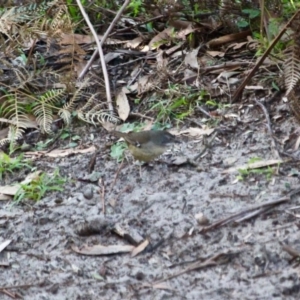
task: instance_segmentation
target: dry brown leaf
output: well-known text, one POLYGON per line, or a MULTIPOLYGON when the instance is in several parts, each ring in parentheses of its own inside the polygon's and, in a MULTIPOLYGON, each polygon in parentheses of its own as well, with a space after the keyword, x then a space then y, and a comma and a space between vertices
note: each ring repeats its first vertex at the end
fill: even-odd
MULTIPOLYGON (((192 22, 178 19, 174 20, 176 19, 170 19, 169 22, 170 26, 172 26, 176 29, 181 30, 188 29, 188 28, 193 31, 190 32, 196 31, 192 28, 193 24, 192 22)), ((185 35, 189 34, 187 33, 185 34, 183 35, 185 35)))
POLYGON ((266 89, 262 86, 245 86, 245 89, 248 90, 263 90, 266 89))
MULTIPOLYGON (((73 45, 73 44, 75 40, 77 44, 87 44, 94 43, 94 37, 91 35, 71 34, 62 34, 61 37, 60 43, 63 44, 69 44, 73 45)), ((118 44, 122 44, 128 42, 126 41, 122 41, 115 39, 108 38, 105 42, 105 44, 112 44, 110 45, 118 44)), ((98 35, 99 40, 103 39, 103 35, 98 35)))
POLYGON ((85 56, 86 54, 86 53, 78 44, 74 42, 74 43, 70 45, 66 45, 61 48, 60 49, 56 51, 52 51, 51 54, 54 55, 61 55, 73 53, 78 55, 81 56, 85 56))
POLYGON ((63 157, 68 156, 72 154, 83 154, 87 153, 94 152, 97 150, 95 146, 91 146, 91 147, 84 149, 60 149, 56 149, 50 152, 44 151, 27 152, 23 155, 26 157, 38 156, 59 157, 63 157))
POLYGON ((164 52, 165 51, 163 51, 159 49, 158 49, 156 58, 157 62, 157 69, 160 70, 164 70, 166 67, 168 63, 168 59, 165 57, 164 52))
POLYGON ((209 135, 215 130, 211 128, 195 128, 191 127, 185 130, 182 130, 178 132, 170 130, 172 131, 169 132, 175 135, 183 135, 181 134, 187 135, 193 137, 198 137, 204 135, 209 135))
POLYGON ((105 246, 99 245, 95 245, 93 246, 84 246, 80 248, 76 246, 72 246, 72 250, 77 253, 94 256, 99 255, 108 255, 122 253, 131 252, 135 247, 131 245, 113 245, 105 246))
POLYGON ((186 40, 186 36, 190 34, 191 33, 195 32, 195 28, 193 28, 193 23, 188 21, 188 24, 187 23, 184 25, 182 22, 181 25, 183 25, 181 30, 176 34, 176 38, 177 37, 181 39, 186 40), (186 25, 187 25, 185 28, 182 28, 186 25))
POLYGON ((194 49, 186 54, 184 61, 185 65, 188 66, 192 67, 192 68, 197 70, 199 69, 199 65, 197 57, 199 51, 200 45, 198 48, 194 49))
POLYGON ((225 53, 220 51, 206 51, 206 55, 207 54, 213 57, 224 57, 225 53))
POLYGON ((178 42, 177 44, 170 48, 166 50, 165 51, 165 52, 167 56, 171 56, 172 58, 177 57, 183 56, 182 55, 182 51, 176 51, 181 48, 184 43, 182 40, 182 42, 178 42))
POLYGON ((139 95, 150 90, 153 86, 154 85, 151 81, 150 83, 150 77, 146 75, 147 76, 140 77, 138 83, 138 93, 139 95))
POLYGON ((102 122, 102 124, 101 124, 103 127, 104 128, 109 132, 113 130, 115 130, 116 126, 117 125, 109 122, 104 122, 106 121, 102 122))
POLYGON ((149 240, 147 239, 145 239, 142 243, 133 249, 131 253, 131 257, 135 257, 136 256, 140 253, 145 250, 145 249, 149 244, 149 240))
POLYGON ((0 193, 0 201, 8 201, 12 199, 12 197, 11 196, 0 193))
POLYGON ((125 46, 127 48, 135 49, 143 42, 143 38, 142 37, 138 37, 132 40, 128 41, 127 42, 125 46))
POLYGON ((244 46, 245 46, 249 43, 247 42, 242 42, 240 43, 236 43, 231 45, 231 47, 235 50, 237 50, 243 47, 244 46))
POLYGON ((230 34, 216 38, 208 42, 207 45, 209 47, 216 47, 227 43, 236 41, 242 39, 246 39, 248 35, 251 35, 251 31, 249 30, 241 32, 238 33, 230 34))
POLYGON ((199 73, 198 75, 195 71, 188 69, 190 68, 186 68, 184 71, 184 79, 183 77, 182 81, 189 85, 196 85, 194 86, 199 87, 199 79, 198 81, 199 73))
POLYGON ((116 102, 118 114, 120 118, 121 119, 125 122, 128 117, 130 112, 130 107, 126 93, 127 91, 127 89, 122 88, 120 92, 118 94, 116 98, 116 102))
POLYGON ((4 195, 9 195, 14 196, 20 188, 20 185, 18 184, 14 185, 8 186, 2 186, 0 187, 1 191, 4 195))
POLYGON ((163 30, 163 31, 159 33, 154 37, 153 37, 149 43, 149 48, 152 50, 154 50, 158 48, 163 44, 169 43, 168 42, 169 40, 171 35, 173 34, 174 30, 174 28, 173 27, 169 27, 163 30))
POLYGON ((28 184, 34 180, 38 180, 38 179, 40 176, 42 172, 41 170, 38 170, 34 172, 27 175, 25 179, 20 183, 22 184, 26 184, 24 185, 28 184))
POLYGON ((137 82, 136 82, 130 86, 126 88, 127 87, 122 88, 127 92, 125 93, 132 93, 137 92, 139 95, 145 92, 146 92, 152 88, 153 84, 153 83, 150 82, 150 76, 146 75, 141 77, 140 77, 137 82))

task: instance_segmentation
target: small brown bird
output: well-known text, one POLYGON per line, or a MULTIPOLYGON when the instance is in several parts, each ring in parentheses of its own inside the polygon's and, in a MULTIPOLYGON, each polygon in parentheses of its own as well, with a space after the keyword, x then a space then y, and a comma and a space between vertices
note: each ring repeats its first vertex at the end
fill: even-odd
POLYGON ((132 132, 127 133, 116 131, 110 132, 115 136, 124 138, 128 147, 134 158, 140 161, 148 162, 164 153, 167 149, 169 144, 176 142, 175 137, 167 131, 162 130, 154 131, 148 130, 150 131, 132 132))

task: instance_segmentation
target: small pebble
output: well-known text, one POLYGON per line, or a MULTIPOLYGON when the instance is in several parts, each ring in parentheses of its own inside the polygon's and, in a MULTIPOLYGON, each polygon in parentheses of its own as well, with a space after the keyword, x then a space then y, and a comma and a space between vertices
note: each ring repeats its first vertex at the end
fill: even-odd
POLYGON ((209 224, 209 221, 207 217, 202 213, 199 213, 195 215, 195 219, 196 219, 199 225, 205 225, 209 224))
POLYGON ((89 200, 93 198, 93 189, 90 187, 86 187, 83 193, 84 197, 89 200))

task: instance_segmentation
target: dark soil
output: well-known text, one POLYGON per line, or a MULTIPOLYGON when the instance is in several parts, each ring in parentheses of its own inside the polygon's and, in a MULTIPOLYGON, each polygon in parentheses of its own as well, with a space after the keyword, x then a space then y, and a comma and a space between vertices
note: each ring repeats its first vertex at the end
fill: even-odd
MULTIPOLYGON (((290 191, 299 187, 298 161, 292 160, 270 167, 275 171, 271 174, 251 173, 243 180, 237 181, 238 172, 224 173, 228 168, 246 164, 255 156, 264 161, 279 158, 266 125, 266 119, 260 108, 254 105, 237 119, 229 118, 220 125, 215 139, 199 162, 199 167, 188 165, 176 166, 154 160, 151 166, 142 166, 141 175, 139 166, 130 162, 125 161, 115 180, 120 164, 110 158, 108 144, 113 138, 103 130, 88 127, 78 128, 76 133, 82 137, 81 147, 86 148, 94 144, 99 148, 94 171, 99 173, 92 177, 87 171, 93 153, 53 159, 45 156, 33 162, 37 168, 51 172, 58 166, 62 175, 69 178, 64 191, 59 193, 51 193, 37 203, 26 202, 16 206, 4 201, 0 201, 0 243, 7 239, 13 242, 1 252, 0 299, 12 299, 13 295, 28 299, 300 299, 299 267, 289 254, 281 247, 286 244, 300 252, 299 227, 299 194, 295 195, 288 201, 246 220, 217 227, 204 232, 196 217, 200 213, 209 220, 210 224, 252 207, 287 196, 290 191), (151 243, 145 250, 134 257, 127 253, 123 254, 92 256, 78 254, 72 249, 86 245, 129 245, 130 241, 117 235, 113 229, 116 225, 122 228, 139 243, 147 238, 151 243), (186 269, 195 262, 204 263, 211 257, 214 262, 169 279, 168 277, 186 269), (98 233, 89 234, 91 227, 100 229, 98 233), (97 138, 92 141, 88 138, 93 131, 97 138), (103 212, 103 200, 105 204, 105 216, 103 212)), ((292 132, 295 123, 285 110, 280 119, 273 123, 274 138, 280 147, 281 159, 287 159, 283 152, 296 153, 291 150, 297 138, 292 132), (289 145, 281 143, 286 137, 290 138, 289 145)), ((203 144, 195 139, 182 137, 179 154, 165 155, 161 160, 169 162, 176 155, 194 156, 203 149, 203 144)))

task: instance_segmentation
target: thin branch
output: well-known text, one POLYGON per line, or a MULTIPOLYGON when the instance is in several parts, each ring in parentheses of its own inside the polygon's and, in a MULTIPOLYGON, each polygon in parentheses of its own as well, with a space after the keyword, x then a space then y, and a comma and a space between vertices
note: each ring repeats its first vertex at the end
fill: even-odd
MULTIPOLYGON (((100 43, 102 47, 106 39, 121 16, 123 12, 127 6, 129 4, 130 0, 125 0, 124 4, 123 5, 117 14, 107 30, 104 35, 100 43)), ((85 74, 90 67, 96 56, 98 52, 96 49, 95 51, 87 64, 79 76, 79 79, 81 79, 85 74)), ((98 40, 98 38, 94 38, 97 40, 98 40)), ((100 55, 101 57, 101 53, 99 51, 100 55)), ((79 2, 79 0, 76 1, 79 2)))
POLYGON ((279 149, 275 139, 274 136, 272 129, 271 120, 267 110, 265 106, 259 101, 255 98, 254 99, 254 100, 258 106, 260 106, 265 116, 267 123, 267 127, 273 143, 273 147, 274 147, 277 153, 277 157, 281 158, 279 153, 279 149))
MULTIPOLYGON (((108 108, 111 113, 113 113, 113 107, 112 103, 110 87, 108 75, 103 52, 102 47, 99 41, 97 34, 92 25, 87 14, 86 13, 80 1, 81 0, 77 0, 77 3, 83 16, 91 31, 93 35, 97 45, 100 57, 101 64, 105 83, 108 108)), ((86 71, 89 68, 85 68, 81 73, 79 76, 79 81, 84 76, 86 71)))

